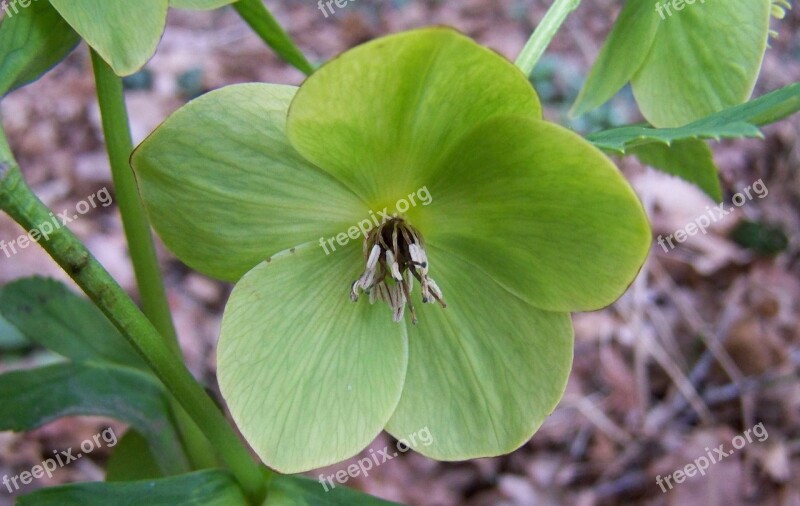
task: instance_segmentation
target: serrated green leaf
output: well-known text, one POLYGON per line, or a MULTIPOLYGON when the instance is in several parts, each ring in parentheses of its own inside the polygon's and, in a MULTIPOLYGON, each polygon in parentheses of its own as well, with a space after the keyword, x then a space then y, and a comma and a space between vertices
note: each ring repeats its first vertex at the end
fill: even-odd
POLYGON ((170 7, 179 9, 202 10, 213 10, 235 2, 238 0, 170 0, 170 7))
POLYGON ((71 292, 64 284, 52 279, 34 277, 16 281, 0 288, 0 314, 12 324, 30 340, 65 357, 78 362, 89 361, 105 361, 144 370, 149 370, 142 359, 99 309, 90 302, 71 292))
POLYGON ((151 506, 247 506, 247 501, 231 476, 223 470, 206 470, 162 479, 127 482, 103 483, 104 482, 81 483, 42 489, 19 498, 17 505, 22 506, 62 506, 67 504, 87 506, 140 506, 144 504, 151 506))
POLYGON ((181 448, 179 438, 173 427, 167 395, 162 385, 145 373, 130 368, 88 363, 61 363, 34 369, 8 372, 0 376, 0 398, 5 406, 13 406, 13 409, 0 409, 0 430, 27 431, 64 416, 92 415, 109 417, 128 423, 147 437, 151 448, 159 457, 159 461, 165 474, 174 474, 187 471, 188 464, 181 448))
POLYGON ((117 75, 124 76, 132 74, 139 70, 154 54, 165 26, 169 0, 49 0, 61 15, 81 36, 112 68, 117 75))
POLYGON ((47 1, 39 0, 24 8, 16 2, 9 2, 7 9, 7 13, 0 25, 0 97, 12 91, 36 80, 66 57, 80 42, 80 37, 47 1))
POLYGON ((697 186, 712 199, 716 202, 722 202, 722 191, 718 175, 718 170, 713 159, 713 154, 706 142, 698 139, 687 139, 674 142, 670 145, 652 143, 632 148, 628 153, 636 156, 642 163, 680 178, 697 186))
POLYGON ((601 149, 616 154, 624 154, 631 148, 652 143, 670 144, 676 141, 686 139, 711 139, 753 137, 762 137, 758 127, 776 122, 800 111, 800 83, 795 83, 743 104, 726 109, 679 128, 656 128, 635 125, 616 128, 588 135, 587 139, 601 149))
POLYGON ((325 487, 321 482, 300 476, 282 475, 277 475, 268 483, 268 506, 387 506, 398 505, 396 503, 380 499, 346 487, 335 481, 333 483, 326 481, 325 487))

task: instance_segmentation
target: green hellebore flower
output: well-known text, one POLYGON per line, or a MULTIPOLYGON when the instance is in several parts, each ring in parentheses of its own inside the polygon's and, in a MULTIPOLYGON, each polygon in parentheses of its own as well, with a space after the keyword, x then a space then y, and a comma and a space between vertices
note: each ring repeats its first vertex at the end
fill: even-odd
POLYGON ((203 96, 177 112, 137 149, 132 160, 153 224, 168 247, 188 265, 211 276, 237 282, 224 313, 218 352, 218 374, 222 393, 241 432, 265 463, 281 472, 294 473, 338 462, 359 452, 383 429, 436 460, 457 460, 508 453, 527 441, 562 397, 571 365, 573 340, 569 311, 600 309, 617 298, 635 277, 649 249, 650 231, 639 201, 614 165, 592 145, 566 129, 542 120, 539 100, 525 76, 508 61, 451 29, 431 28, 385 37, 348 51, 318 70, 300 87, 254 84, 230 86, 203 96), (351 230, 372 223, 365 239, 351 230), (431 438, 412 437, 425 429, 431 438))
POLYGON ((748 100, 753 91, 767 46, 772 0, 627 0, 572 110, 575 115, 583 114, 601 105, 613 97, 627 82, 631 82, 634 95, 644 117, 655 127, 678 127, 748 100))

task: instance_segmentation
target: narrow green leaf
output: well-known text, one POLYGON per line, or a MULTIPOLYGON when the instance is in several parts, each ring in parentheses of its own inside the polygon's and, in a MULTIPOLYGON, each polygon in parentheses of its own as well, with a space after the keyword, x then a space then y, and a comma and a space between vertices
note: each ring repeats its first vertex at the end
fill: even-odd
POLYGON ((170 0, 170 7, 180 9, 203 10, 212 10, 232 3, 238 0, 170 0))
POLYGON ((393 502, 383 500, 343 486, 337 482, 328 480, 317 481, 300 476, 282 475, 277 475, 268 483, 268 506, 388 506, 398 504, 393 502))
POLYGON ((152 450, 159 456, 162 469, 166 474, 174 474, 187 471, 188 466, 170 416, 166 391, 158 382, 147 374, 128 368, 96 364, 61 363, 29 370, 13 371, 0 375, 0 395, 3 405, 14 408, 0 410, 0 430, 28 431, 61 417, 85 415, 106 416, 128 423, 146 436, 152 450))
POLYGON ((633 154, 643 163, 696 185, 705 193, 716 202, 722 202, 722 192, 717 169, 713 159, 713 154, 706 142, 698 139, 686 139, 677 141, 670 145, 660 144, 649 144, 636 147, 629 151, 629 154, 633 154))
POLYGON ((155 52, 165 26, 169 0, 49 0, 61 15, 112 68, 116 74, 123 76, 133 74, 141 68, 155 52))
POLYGON ((302 72, 308 75, 314 71, 313 67, 264 4, 261 0, 239 0, 233 6, 244 20, 263 41, 283 59, 302 72))
POLYGON ((588 135, 587 139, 601 149, 618 154, 625 154, 628 150, 637 146, 653 143, 660 143, 668 145, 675 141, 686 139, 711 139, 753 137, 761 137, 759 127, 779 121, 795 113, 800 111, 800 83, 794 83, 746 103, 726 109, 679 128, 656 128, 634 125, 611 129, 588 135))
POLYGON ((79 504, 83 506, 106 506, 110 504, 117 506, 139 506, 143 504, 150 506, 173 506, 179 504, 183 506, 245 506, 247 502, 231 476, 222 470, 206 470, 163 479, 108 483, 100 482, 74 484, 43 489, 21 497, 16 504, 20 506, 62 506, 66 504, 79 504))
POLYGON ((602 105, 613 97, 634 75, 645 60, 658 30, 658 17, 652 15, 653 6, 652 2, 636 0, 627 0, 613 28, 600 53, 570 112, 571 116, 579 116, 602 105))
POLYGON ((764 95, 747 103, 731 107, 691 123, 697 127, 712 128, 735 123, 740 121, 749 123, 758 126, 764 126, 781 120, 795 113, 800 111, 800 83, 794 83, 764 95))
POLYGON ((160 478, 163 474, 146 438, 134 429, 129 429, 120 439, 106 465, 106 481, 110 482, 117 481, 125 481, 148 480, 160 478))
POLYGON ((56 10, 46 1, 37 1, 24 8, 17 2, 10 2, 6 8, 6 15, 0 26, 0 96, 36 80, 66 57, 80 42, 80 37, 62 18, 56 10))
POLYGON ((0 314, 12 324, 30 340, 65 357, 78 362, 89 361, 105 361, 147 370, 146 364, 116 329, 92 303, 72 293, 63 283, 50 279, 35 277, 16 281, 0 288, 0 314))

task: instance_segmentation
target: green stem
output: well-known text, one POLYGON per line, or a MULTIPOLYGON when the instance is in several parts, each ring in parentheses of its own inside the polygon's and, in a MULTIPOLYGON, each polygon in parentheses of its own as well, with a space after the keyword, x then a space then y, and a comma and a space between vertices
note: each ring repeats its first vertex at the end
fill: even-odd
MULTIPOLYGON (((148 363, 156 375, 191 417, 209 441, 213 441, 219 454, 242 488, 254 504, 260 504, 265 494, 264 479, 258 466, 210 397, 194 379, 172 346, 167 343, 149 320, 74 234, 65 227, 60 227, 39 243, 89 297, 148 363)), ((52 222, 51 212, 36 196, 25 182, 17 165, 4 156, 8 161, 0 161, 0 208, 5 211, 26 230, 37 230, 43 223, 52 222)), ((0 141, 0 155, 6 155, 5 151, 0 141)))
MULTIPOLYGON (((171 315, 150 229, 129 162, 133 148, 122 82, 109 66, 95 51, 91 49, 91 54, 104 133, 117 200, 140 296, 143 311, 176 354, 181 357, 181 352, 171 315)), ((173 401, 176 423, 188 457, 194 469, 208 468, 216 466, 213 448, 181 407, 173 401)))
POLYGON ((261 0, 239 0, 232 4, 235 10, 257 35, 283 59, 305 74, 309 75, 314 71, 313 67, 300 50, 266 7, 261 0))
POLYGON ((515 63, 523 72, 526 76, 530 76, 535 66, 565 20, 568 15, 580 5, 580 0, 554 0, 554 2, 548 10, 541 22, 536 28, 528 41, 522 50, 515 63))
POLYGON ((142 309, 154 325, 168 340, 175 351, 180 351, 169 308, 150 229, 139 195, 135 179, 128 161, 133 150, 128 117, 121 80, 108 65, 95 51, 91 49, 91 54, 106 146, 109 158, 117 203, 119 208, 141 299, 142 309))

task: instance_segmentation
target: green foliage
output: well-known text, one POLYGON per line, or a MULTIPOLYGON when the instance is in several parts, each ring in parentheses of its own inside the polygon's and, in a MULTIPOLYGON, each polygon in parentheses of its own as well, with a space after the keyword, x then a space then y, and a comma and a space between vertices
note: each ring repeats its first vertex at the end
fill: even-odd
POLYGON ((70 292, 62 283, 49 279, 35 277, 20 280, 0 288, 0 314, 13 328, 27 339, 57 353, 72 361, 33 369, 0 375, 0 399, 16 407, 0 415, 0 430, 30 430, 62 416, 89 415, 108 416, 130 424, 144 436, 150 449, 157 455, 161 472, 172 475, 189 469, 174 427, 167 392, 149 371, 141 358, 94 305, 70 292))
POLYGON ((106 474, 105 478, 107 482, 148 480, 160 478, 164 474, 158 463, 158 459, 148 443, 147 439, 134 429, 129 429, 119 440, 112 453, 106 465, 106 474))
POLYGON ((113 69, 119 75, 131 75, 140 69, 154 54, 165 26, 169 0, 50 0, 51 4, 72 27, 113 69))
POLYGON ((0 430, 24 431, 33 429, 61 417, 82 415, 107 416, 130 424, 146 437, 152 450, 160 456, 159 463, 164 473, 173 474, 186 471, 188 466, 177 435, 173 429, 166 393, 161 385, 151 375, 128 368, 90 362, 80 363, 70 362, 32 369, 10 372, 0 375, 0 400, 14 408, 0 411, 0 430))
POLYGON ((46 1, 37 1, 11 15, 5 17, 0 25, 0 97, 18 88, 36 80, 66 57, 80 42, 80 38, 61 17, 55 9, 46 1))
POLYGON ((271 48, 284 60, 307 75, 313 72, 313 67, 266 7, 262 0, 239 0, 232 5, 253 30, 271 48))
POLYGON ((712 151, 704 141, 697 139, 676 140, 670 145, 655 143, 647 144, 632 148, 628 153, 634 155, 643 163, 658 169, 669 174, 674 175, 694 184, 716 202, 722 202, 722 191, 712 151))
POLYGON ((0 314, 28 339, 73 361, 82 362, 88 361, 105 362, 146 370, 146 365, 140 357, 99 310, 90 302, 74 294, 63 284, 51 279, 33 277, 16 281, 0 288, 0 314))
POLYGON ((610 99, 626 82, 631 81, 634 94, 645 118, 657 127, 678 127, 746 101, 753 90, 767 45, 772 0, 749 0, 682 3, 682 10, 671 10, 672 2, 665 2, 667 13, 663 11, 663 4, 649 0, 628 0, 625 5, 573 109, 575 114, 585 113, 610 99))
POLYGON ((33 345, 17 328, 12 325, 4 318, 0 315, 0 351, 5 352, 19 350, 31 347, 33 345))
MULTIPOLYGON (((215 469, 195 472, 166 478, 120 482, 98 483, 79 483, 39 490, 21 497, 16 504, 20 506, 61 506, 65 504, 80 504, 84 506, 104 506, 111 504, 118 506, 137 506, 144 504, 151 506, 173 506, 179 504, 183 506, 244 506, 248 504, 232 477, 226 471, 215 469)), ((396 504, 369 496, 340 485, 326 491, 319 482, 300 476, 277 475, 269 481, 265 505, 274 506, 390 506, 396 504)))
POLYGON ((396 505, 396 503, 386 501, 358 492, 335 483, 335 488, 326 490, 319 481, 312 480, 301 476, 276 475, 268 484, 268 506, 387 506, 396 505))
POLYGON ((731 239, 741 246, 762 255, 773 256, 785 250, 789 244, 789 240, 785 232, 781 227, 764 223, 747 220, 743 220, 731 231, 730 235, 731 239))
POLYGON ((795 83, 738 106, 731 107, 679 128, 653 128, 646 126, 625 126, 588 135, 587 139, 599 148, 610 153, 625 154, 628 149, 647 144, 658 143, 669 145, 676 141, 690 139, 711 139, 718 140, 725 138, 762 137, 758 127, 779 121, 800 110, 800 83, 795 83))
POLYGON ((170 7, 180 9, 203 10, 212 10, 233 3, 238 0, 169 0, 170 7))
POLYGON ((128 482, 98 483, 82 483, 42 489, 21 497, 16 504, 20 506, 61 506, 67 504, 79 504, 83 506, 106 506, 110 504, 117 506, 139 506, 143 504, 150 506, 174 506, 178 504, 186 506, 243 506, 248 504, 236 483, 229 474, 221 470, 205 470, 173 477, 159 479, 128 482))

